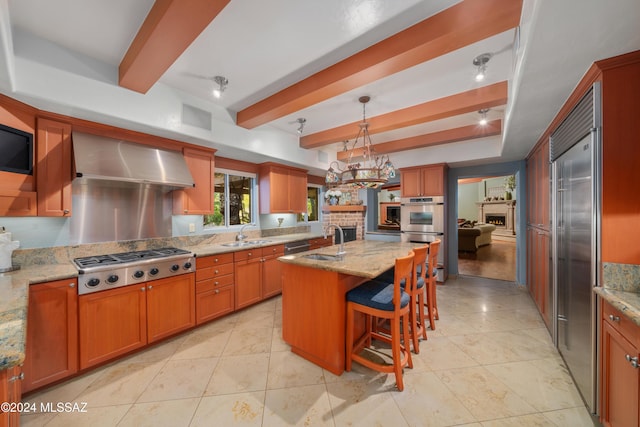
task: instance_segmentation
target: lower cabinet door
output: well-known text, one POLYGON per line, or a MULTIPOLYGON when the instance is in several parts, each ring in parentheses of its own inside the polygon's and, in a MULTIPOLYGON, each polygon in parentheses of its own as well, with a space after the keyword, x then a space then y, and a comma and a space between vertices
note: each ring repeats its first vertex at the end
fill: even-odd
POLYGON ((238 309, 254 304, 262 300, 262 281, 261 277, 262 271, 262 263, 259 259, 237 262, 235 262, 235 308, 238 309))
POLYGON ((233 312, 234 308, 235 293, 233 285, 228 285, 196 294, 196 312, 197 316, 196 323, 199 324, 206 322, 224 315, 233 312))
POLYGON ((146 283, 137 284, 96 293, 79 296, 79 327, 80 367, 82 369, 104 362, 146 345, 147 341, 146 293, 146 283))
POLYGON ((282 263, 276 258, 272 258, 270 259, 266 259, 263 263, 263 298, 267 298, 282 293, 282 263))
POLYGON ((195 274, 192 273, 161 279, 147 283, 147 322, 148 342, 150 343, 195 326, 195 274))

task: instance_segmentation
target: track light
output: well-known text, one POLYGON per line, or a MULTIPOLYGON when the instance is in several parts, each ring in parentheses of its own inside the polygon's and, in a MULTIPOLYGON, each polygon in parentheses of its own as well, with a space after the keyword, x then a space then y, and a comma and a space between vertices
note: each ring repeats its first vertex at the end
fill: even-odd
POLYGON ((494 55, 490 53, 484 53, 477 56, 473 61, 473 65, 477 67, 475 78, 476 81, 479 82, 483 81, 485 79, 486 73, 487 64, 492 57, 494 55))
POLYGON ((222 76, 214 76, 213 80, 218 86, 213 88, 213 96, 218 99, 219 99, 226 88, 229 82, 228 79, 222 76))
POLYGON ((482 109, 478 111, 480 113, 481 117, 478 123, 482 126, 486 125, 488 122, 487 118, 487 114, 489 110, 487 107, 486 109, 482 109))
POLYGON ((299 124, 297 131, 298 134, 302 134, 306 120, 305 118, 298 118, 295 122, 299 124))

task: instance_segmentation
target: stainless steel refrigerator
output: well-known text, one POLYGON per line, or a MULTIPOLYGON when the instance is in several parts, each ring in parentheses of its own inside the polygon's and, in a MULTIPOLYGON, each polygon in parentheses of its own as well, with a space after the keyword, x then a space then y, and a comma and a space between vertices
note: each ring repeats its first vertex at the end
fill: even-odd
POLYGON ((594 85, 568 117, 551 136, 553 207, 552 217, 553 229, 553 272, 555 295, 555 338, 557 346, 586 404, 592 413, 597 413, 597 305, 593 287, 597 286, 599 253, 600 171, 600 117, 599 86, 594 85))

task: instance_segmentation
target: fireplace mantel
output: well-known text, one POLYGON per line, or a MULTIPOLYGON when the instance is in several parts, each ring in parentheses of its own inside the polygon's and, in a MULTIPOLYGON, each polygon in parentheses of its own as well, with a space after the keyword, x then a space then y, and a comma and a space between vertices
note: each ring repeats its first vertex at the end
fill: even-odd
POLYGON ((478 218, 479 222, 488 222, 486 220, 487 216, 502 216, 505 218, 504 225, 496 224, 496 229, 493 233, 505 236, 515 236, 516 233, 515 228, 515 215, 516 213, 515 208, 516 200, 494 200, 492 201, 486 201, 476 202, 478 209, 478 218))

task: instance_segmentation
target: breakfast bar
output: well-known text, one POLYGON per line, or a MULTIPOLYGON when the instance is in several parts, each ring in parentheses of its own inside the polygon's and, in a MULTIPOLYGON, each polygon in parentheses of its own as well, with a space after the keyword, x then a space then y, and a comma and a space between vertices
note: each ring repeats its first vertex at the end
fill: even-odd
POLYGON ((335 255, 337 251, 335 246, 278 258, 283 264, 282 314, 283 318, 283 339, 290 345, 293 352, 337 375, 341 375, 345 368, 346 305, 345 294, 350 290, 392 268, 397 257, 405 256, 419 244, 406 242, 390 242, 359 240, 344 244, 344 249, 346 253, 342 259, 313 259, 321 257, 312 255, 335 255))

